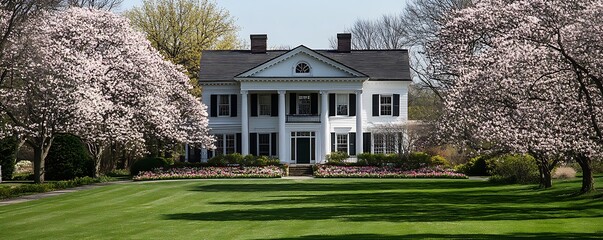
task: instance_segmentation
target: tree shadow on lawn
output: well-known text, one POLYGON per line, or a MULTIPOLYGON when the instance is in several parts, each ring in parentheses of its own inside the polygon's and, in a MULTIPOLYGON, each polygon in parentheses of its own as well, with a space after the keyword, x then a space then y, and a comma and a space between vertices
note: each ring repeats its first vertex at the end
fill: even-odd
POLYGON ((318 179, 310 182, 294 182, 252 183, 236 183, 200 185, 192 189, 192 191, 213 192, 269 192, 274 191, 279 192, 288 191, 304 191, 302 192, 315 191, 323 192, 326 191, 351 191, 374 190, 405 190, 448 189, 452 190, 457 189, 461 189, 480 188, 488 186, 492 186, 492 184, 483 181, 440 179, 421 180, 417 179, 357 179, 318 179), (336 181, 336 183, 321 183, 320 180, 331 181, 336 181))
POLYGON ((338 239, 357 240, 364 240, 373 239, 388 240, 411 239, 470 239, 474 240, 497 239, 603 239, 602 233, 528 233, 514 233, 510 234, 503 234, 499 235, 493 234, 420 234, 398 235, 366 234, 327 235, 311 235, 287 238, 274 238, 271 240, 334 240, 338 239))
MULTIPOLYGON (((603 201, 580 198, 562 197, 575 190, 571 187, 561 187, 544 191, 530 190, 531 186, 497 187, 480 182, 458 182, 454 181, 414 182, 410 181, 388 182, 368 182, 336 183, 272 184, 249 184, 259 191, 288 191, 283 187, 290 187, 301 192, 309 192, 309 194, 281 195, 269 196, 278 199, 260 200, 250 200, 214 202, 213 205, 241 206, 240 209, 208 212, 167 214, 164 218, 170 220, 227 221, 312 220, 337 219, 347 221, 431 222, 477 220, 515 220, 594 217, 603 217, 603 211, 582 211, 588 209, 603 209, 603 201), (326 189, 333 189, 333 193, 311 191, 326 189), (480 190, 479 186, 490 187, 480 190), (438 191, 438 189, 450 189, 445 191, 438 191)), ((217 192, 228 191, 219 187, 235 191, 232 186, 241 187, 236 189, 246 192, 250 189, 243 188, 248 184, 213 184, 197 187, 194 191, 202 191, 206 189, 217 192)))

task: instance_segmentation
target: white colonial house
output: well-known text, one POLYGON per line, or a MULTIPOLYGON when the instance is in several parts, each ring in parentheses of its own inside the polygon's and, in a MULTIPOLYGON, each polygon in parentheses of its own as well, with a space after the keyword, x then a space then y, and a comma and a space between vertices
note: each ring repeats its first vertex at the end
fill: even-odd
POLYGON ((401 123, 407 121, 407 110, 408 88, 411 82, 407 50, 351 50, 351 33, 338 34, 338 48, 334 50, 313 50, 302 45, 290 50, 266 50, 267 35, 251 35, 251 50, 219 50, 203 51, 200 68, 199 81, 203 91, 202 101, 209 106, 209 125, 217 140, 215 150, 187 148, 186 160, 190 162, 204 161, 218 154, 236 153, 278 157, 283 164, 312 164, 324 162, 327 154, 336 151, 346 152, 353 158, 361 152, 386 153, 397 151, 388 147, 387 141, 397 140, 370 131, 381 124, 396 122, 401 123))

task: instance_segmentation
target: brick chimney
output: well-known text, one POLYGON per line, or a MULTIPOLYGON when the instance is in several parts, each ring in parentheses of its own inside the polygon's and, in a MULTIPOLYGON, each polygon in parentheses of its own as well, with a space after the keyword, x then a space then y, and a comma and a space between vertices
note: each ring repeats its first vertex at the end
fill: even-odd
POLYGON ((346 52, 346 53, 351 51, 351 33, 338 33, 337 36, 337 41, 338 45, 337 50, 339 52, 346 52))
POLYGON ((252 34, 251 36, 250 34, 251 44, 251 52, 255 54, 258 53, 266 53, 267 47, 267 35, 265 34, 252 34))

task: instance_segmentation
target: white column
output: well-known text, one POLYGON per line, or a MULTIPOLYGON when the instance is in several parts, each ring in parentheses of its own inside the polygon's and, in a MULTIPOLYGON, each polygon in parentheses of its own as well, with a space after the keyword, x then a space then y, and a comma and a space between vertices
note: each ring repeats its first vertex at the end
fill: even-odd
POLYGON ((249 125, 248 120, 249 122, 248 105, 248 91, 242 90, 244 91, 241 91, 242 98, 241 117, 242 121, 241 126, 241 144, 242 142, 241 150, 241 154, 245 156, 249 154, 249 125))
POLYGON ((279 128, 279 142, 278 147, 279 159, 281 163, 287 163, 291 161, 287 156, 287 152, 286 150, 289 145, 286 142, 287 136, 285 128, 286 121, 285 104, 285 95, 286 91, 282 90, 277 91, 279 95, 278 106, 279 128))
POLYGON ((362 115, 362 90, 358 90, 354 93, 356 93, 356 153, 357 155, 363 152, 363 136, 362 115))
POLYGON ((321 133, 323 141, 322 152, 322 158, 317 159, 320 160, 318 161, 324 162, 326 158, 326 155, 330 153, 330 147, 331 143, 329 128, 329 116, 328 95, 328 91, 320 91, 321 97, 321 133))

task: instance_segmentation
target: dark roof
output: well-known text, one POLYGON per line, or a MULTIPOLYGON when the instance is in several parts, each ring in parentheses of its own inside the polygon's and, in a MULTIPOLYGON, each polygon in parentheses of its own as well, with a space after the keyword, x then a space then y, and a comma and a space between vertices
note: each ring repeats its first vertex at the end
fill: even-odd
MULTIPOLYGON (((369 76, 371 80, 394 81, 411 81, 408 52, 407 50, 353 50, 347 53, 342 53, 335 50, 313 50, 318 53, 369 76)), ((250 50, 207 50, 202 52, 200 67, 199 82, 228 81, 234 81, 234 77, 244 72, 264 63, 289 51, 290 50, 270 50, 263 54, 252 54, 250 50)))

